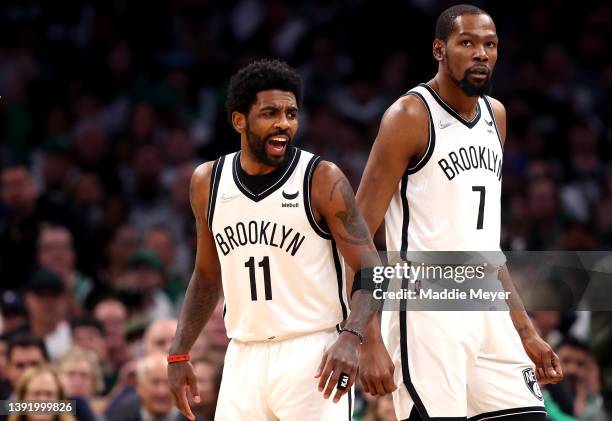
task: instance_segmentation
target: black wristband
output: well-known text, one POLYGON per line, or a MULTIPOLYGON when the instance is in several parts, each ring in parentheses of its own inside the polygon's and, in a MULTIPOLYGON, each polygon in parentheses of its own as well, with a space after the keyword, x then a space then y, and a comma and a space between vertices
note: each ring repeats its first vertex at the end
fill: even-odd
POLYGON ((356 291, 361 289, 366 290, 372 292, 379 287, 374 280, 374 268, 364 268, 359 271, 355 273, 351 291, 351 297, 356 291))
POLYGON ((346 332, 350 333, 358 337, 360 341, 360 344, 363 344, 364 340, 364 336, 362 334, 355 330, 346 328, 341 328, 340 330, 339 328, 339 333, 346 332))

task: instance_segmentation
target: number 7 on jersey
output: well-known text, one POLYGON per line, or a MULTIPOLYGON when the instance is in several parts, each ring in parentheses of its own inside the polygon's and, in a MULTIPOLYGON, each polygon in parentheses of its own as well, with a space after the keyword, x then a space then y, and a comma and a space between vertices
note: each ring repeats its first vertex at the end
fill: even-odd
POLYGON ((478 230, 483 229, 484 207, 485 203, 486 191, 485 186, 473 186, 472 189, 473 192, 480 192, 479 199, 478 216, 476 229, 478 230))

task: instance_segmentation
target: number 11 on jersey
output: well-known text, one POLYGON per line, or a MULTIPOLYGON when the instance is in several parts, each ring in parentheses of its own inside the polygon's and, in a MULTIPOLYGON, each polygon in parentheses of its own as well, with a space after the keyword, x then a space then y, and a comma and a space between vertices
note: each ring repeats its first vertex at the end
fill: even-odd
MULTIPOLYGON (((269 256, 264 256, 260 262, 258 262, 258 267, 263 269, 264 280, 265 298, 267 300, 272 300, 271 281, 269 261, 269 256)), ((257 290, 255 270, 255 257, 250 257, 250 259, 243 265, 249 269, 249 273, 251 293, 251 299, 256 302, 257 298, 257 290)))

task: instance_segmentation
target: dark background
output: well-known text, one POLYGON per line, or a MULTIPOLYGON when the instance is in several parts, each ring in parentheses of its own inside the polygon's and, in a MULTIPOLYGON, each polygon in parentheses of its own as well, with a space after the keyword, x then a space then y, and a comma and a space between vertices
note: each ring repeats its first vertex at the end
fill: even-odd
MULTIPOLYGON (((239 67, 259 57, 281 57, 299 70, 305 82, 305 103, 301 112, 298 145, 337 163, 357 186, 383 111, 402 93, 435 75, 436 67, 431 52, 436 16, 454 1, 292 1, 255 0, 231 1, 182 0, 168 1, 3 1, 0 5, 0 159, 3 169, 22 163, 37 185, 35 214, 21 217, 3 181, 0 202, 0 289, 22 289, 36 263, 36 239, 41 221, 67 225, 73 234, 78 269, 95 283, 94 292, 113 290, 114 280, 109 278, 109 246, 119 227, 132 226, 142 235, 159 223, 168 227, 174 239, 172 269, 185 283, 189 276, 194 256, 194 231, 187 191, 190 173, 196 165, 239 148, 239 138, 227 122, 223 107, 229 78, 239 67)), ((492 14, 499 36, 499 60, 493 76, 493 95, 505 104, 508 114, 508 133, 504 154, 502 248, 509 250, 602 250, 612 246, 612 167, 611 163, 612 73, 612 7, 609 2, 518 2, 482 1, 474 3, 492 14)), ((580 333, 588 339, 588 328, 580 333)))

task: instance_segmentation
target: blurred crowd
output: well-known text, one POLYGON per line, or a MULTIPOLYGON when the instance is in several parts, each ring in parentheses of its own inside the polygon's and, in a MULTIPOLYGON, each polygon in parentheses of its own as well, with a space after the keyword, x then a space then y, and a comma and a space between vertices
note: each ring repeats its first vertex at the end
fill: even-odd
MULTIPOLYGON (((79 420, 178 420, 166 385, 164 362, 194 259, 195 233, 189 200, 189 176, 198 164, 239 148, 239 139, 227 122, 223 108, 229 76, 253 58, 278 56, 299 69, 305 83, 305 97, 296 144, 339 164, 356 188, 383 111, 401 94, 436 73, 431 48, 436 17, 451 1, 388 1, 172 0, 150 4, 120 0, 62 0, 62 7, 40 0, 3 0, 0 9, 0 399, 77 398, 79 420)), ((547 0, 517 7, 510 2, 476 1, 494 17, 500 37, 500 56, 494 77, 494 96, 503 101, 508 111, 508 133, 504 156, 502 245, 505 250, 603 250, 612 245, 612 130, 607 123, 612 117, 612 5, 606 1, 568 5, 547 0)), ((612 412, 612 316, 608 313, 542 311, 533 313, 535 325, 560 354, 567 374, 562 384, 543 390, 551 419, 603 420, 605 409, 612 412)), ((202 399, 195 411, 199 420, 212 420, 227 339, 225 335, 221 303, 191 352, 202 399)), ((390 397, 376 399, 358 393, 355 419, 394 421, 390 397)))

